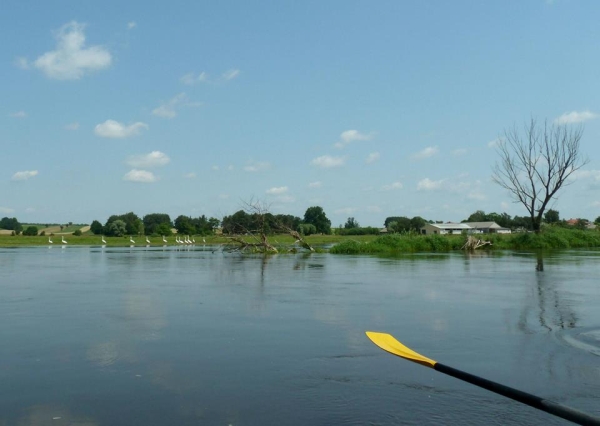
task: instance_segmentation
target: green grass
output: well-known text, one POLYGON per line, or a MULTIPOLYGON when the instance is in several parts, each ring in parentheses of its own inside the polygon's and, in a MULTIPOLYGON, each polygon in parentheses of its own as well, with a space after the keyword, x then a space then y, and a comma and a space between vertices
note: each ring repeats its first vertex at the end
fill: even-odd
MULTIPOLYGON (((331 248, 330 252, 338 254, 371 254, 392 255, 404 253, 425 252, 444 252, 461 249, 466 240, 466 236, 458 235, 405 235, 396 234, 377 237, 372 241, 359 241, 347 240, 340 243, 331 248)), ((486 246, 479 250, 494 250, 511 249, 515 250, 530 249, 560 249, 600 247, 600 232, 593 230, 580 230, 555 227, 549 227, 539 234, 531 233, 478 235, 477 237, 485 241, 492 241, 492 246, 486 246)))
MULTIPOLYGON (((415 234, 394 234, 378 236, 367 235, 362 236, 312 235, 304 238, 308 243, 316 249, 331 246, 330 252, 336 254, 371 254, 391 256, 407 253, 424 252, 446 252, 461 249, 466 240, 464 235, 434 235, 426 236, 415 234)), ((477 235, 483 240, 490 241, 494 244, 478 250, 564 249, 600 247, 600 232, 593 230, 580 230, 555 227, 549 227, 539 234, 530 233, 477 235)), ((48 237, 37 236, 33 237, 21 236, 0 235, 0 247, 25 246, 48 246, 48 237)), ((82 236, 64 235, 69 245, 101 245, 101 237, 86 232, 82 236)), ((285 248, 293 246, 295 239, 288 235, 269 236, 269 242, 277 247, 285 248)), ((130 246, 129 236, 123 237, 105 237, 108 246, 130 246)), ((205 236, 207 245, 226 244, 230 242, 224 235, 205 236)), ((164 244, 161 237, 150 237, 151 246, 160 246, 164 244)), ((145 237, 135 236, 136 246, 146 246, 145 237)), ((54 235, 54 245, 61 245, 61 235, 54 235)), ((175 235, 167 238, 169 245, 175 245, 175 235)), ((197 245, 202 245, 202 237, 195 237, 197 245)), ((254 242, 250 237, 245 237, 247 241, 254 242)))

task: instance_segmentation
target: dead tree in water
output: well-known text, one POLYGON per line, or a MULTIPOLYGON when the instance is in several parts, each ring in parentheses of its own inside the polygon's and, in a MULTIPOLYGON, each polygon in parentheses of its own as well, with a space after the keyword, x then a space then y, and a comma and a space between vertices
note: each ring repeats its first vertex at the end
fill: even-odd
MULTIPOLYGON (((244 251, 248 250, 253 252, 268 253, 280 253, 276 246, 270 243, 267 235, 274 232, 287 233, 296 239, 295 243, 299 243, 302 247, 312 252, 315 251, 302 237, 298 232, 276 221, 266 205, 260 202, 251 200, 250 202, 244 202, 244 207, 243 211, 252 218, 252 222, 247 224, 235 223, 235 234, 227 237, 230 241, 236 245, 231 251, 244 251)), ((290 251, 294 251, 293 247, 290 251)))
POLYGON ((474 251, 476 249, 486 245, 491 245, 493 244, 489 241, 483 241, 472 236, 468 236, 467 240, 461 249, 464 250, 474 251))

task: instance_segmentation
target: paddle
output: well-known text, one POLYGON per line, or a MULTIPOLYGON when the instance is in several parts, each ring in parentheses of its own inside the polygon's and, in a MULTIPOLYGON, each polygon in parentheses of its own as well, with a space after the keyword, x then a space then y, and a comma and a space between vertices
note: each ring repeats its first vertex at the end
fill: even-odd
POLYGON ((422 355, 412 350, 401 343, 391 335, 386 333, 372 332, 366 332, 367 336, 380 348, 392 354, 414 362, 434 369, 438 371, 520 402, 562 418, 583 425, 600 425, 600 419, 579 411, 519 390, 461 371, 437 362, 422 355))

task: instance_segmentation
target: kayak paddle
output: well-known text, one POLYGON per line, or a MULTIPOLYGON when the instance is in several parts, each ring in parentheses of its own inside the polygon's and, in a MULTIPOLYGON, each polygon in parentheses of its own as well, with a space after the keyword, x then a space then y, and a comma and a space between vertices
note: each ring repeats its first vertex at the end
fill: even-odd
POLYGON ((476 376, 445 365, 424 356, 410 349, 397 340, 392 335, 385 333, 367 331, 366 334, 373 343, 382 349, 394 355, 434 369, 438 371, 512 399, 578 424, 600 426, 600 419, 579 411, 540 397, 476 376))

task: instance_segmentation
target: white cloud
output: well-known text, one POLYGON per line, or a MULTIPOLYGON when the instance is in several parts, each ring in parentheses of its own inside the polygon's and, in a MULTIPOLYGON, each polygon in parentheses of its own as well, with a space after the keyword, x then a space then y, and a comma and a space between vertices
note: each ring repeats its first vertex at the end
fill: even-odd
POLYGON ((322 168, 331 168, 343 166, 345 162, 345 157, 336 157, 325 155, 316 158, 312 160, 310 164, 322 168))
POLYGON ((223 79, 228 81, 233 79, 237 77, 240 74, 240 70, 236 69, 233 69, 226 71, 222 76, 223 79))
POLYGON ((288 191, 288 187, 287 186, 283 186, 281 187, 273 187, 267 190, 266 193, 269 194, 274 195, 278 195, 286 193, 288 191))
POLYGON ((34 66, 39 69, 50 78, 62 80, 67 80, 80 79, 85 73, 102 69, 107 68, 111 65, 112 58, 110 52, 103 47, 99 46, 92 46, 85 49, 85 36, 84 31, 85 25, 74 21, 62 26, 55 35, 57 42, 56 50, 50 51, 45 53, 34 61, 34 66))
POLYGON ((338 215, 344 214, 347 215, 351 214, 357 210, 356 208, 352 207, 345 207, 347 208, 343 208, 335 210, 334 213, 338 215))
POLYGON ((425 178, 418 182, 417 186, 417 190, 432 191, 441 189, 444 184, 446 180, 442 179, 437 181, 430 180, 429 178, 425 178))
POLYGON ((580 123, 597 118, 599 115, 588 110, 579 112, 577 111, 568 112, 570 113, 565 113, 555 119, 555 123, 559 124, 559 125, 580 123))
POLYGON ((369 154, 365 161, 369 164, 373 163, 378 160, 379 160, 380 156, 379 152, 374 152, 369 154))
POLYGON ((69 130, 73 131, 78 129, 79 127, 79 123, 75 122, 73 123, 68 124, 63 127, 67 130, 69 130))
POLYGON ((206 72, 202 72, 197 75, 196 74, 192 72, 193 73, 188 73, 181 77, 180 80, 183 84, 190 85, 194 85, 198 83, 208 82, 208 78, 209 78, 208 74, 206 72))
POLYGON ((400 182, 395 182, 393 183, 388 185, 384 185, 381 189, 383 191, 387 191, 401 189, 403 188, 403 184, 400 182))
POLYGON ((131 30, 132 29, 136 27, 137 25, 138 24, 134 21, 130 21, 132 22, 128 22, 127 27, 127 28, 131 30))
POLYGON ((26 70, 30 68, 30 65, 26 57, 17 57, 14 62, 14 63, 17 67, 21 69, 26 70))
POLYGON ((6 207, 4 207, 0 206, 0 213, 5 214, 9 214, 14 213, 14 209, 6 207))
POLYGON ((177 114, 176 109, 181 106, 186 107, 194 107, 202 104, 198 102, 190 102, 187 97, 186 93, 180 93, 168 101, 153 110, 152 113, 154 115, 169 119, 174 118, 177 114))
POLYGON ((229 197, 229 195, 227 194, 220 194, 219 197, 221 199, 228 199, 229 197))
POLYGON ((576 180, 580 180, 591 179, 596 181, 600 181, 600 170, 577 170, 570 176, 576 180))
POLYGON ((382 209, 378 206, 367 206, 366 208, 367 212, 376 213, 378 213, 382 211, 382 209))
POLYGON ((196 173, 192 172, 186 174, 183 176, 189 179, 193 179, 197 177, 196 173))
POLYGON ((22 180, 27 180, 38 175, 38 171, 37 170, 33 170, 31 171, 21 171, 17 172, 12 176, 11 180, 17 181, 22 180))
POLYGON ((150 168, 162 166, 166 165, 170 162, 170 158, 165 153, 158 151, 153 151, 147 154, 143 154, 132 156, 127 160, 127 164, 135 168, 150 168))
POLYGON ((236 168, 234 166, 230 164, 227 168, 228 171, 232 171, 236 168))
POLYGON ((487 144, 488 148, 494 148, 503 142, 504 139, 502 138, 498 138, 488 142, 487 144))
POLYGON ((135 182, 147 183, 151 183, 157 181, 158 179, 153 173, 148 171, 142 170, 133 169, 124 175, 123 180, 135 182))
POLYGON ((25 210, 26 213, 32 213, 36 211, 35 208, 29 207, 28 206, 25 210))
POLYGON ((214 165, 210 168, 214 171, 219 171, 220 169, 221 168, 217 165, 214 165))
POLYGON ((468 151, 465 149, 457 149, 452 151, 452 155, 456 157, 465 155, 468 151))
POLYGON ((309 183, 309 188, 320 188, 322 186, 322 182, 318 181, 313 182, 309 183))
POLYGON ((372 139, 372 134, 363 134, 356 130, 345 130, 340 135, 340 141, 333 145, 337 148, 342 148, 352 142, 357 141, 364 141, 372 139))
POLYGON ((355 130, 346 130, 340 134, 340 137, 343 142, 348 143, 355 141, 364 141, 372 139, 372 135, 365 134, 361 134, 359 131, 355 130))
POLYGON ((501 208, 505 211, 509 209, 510 205, 510 204, 504 201, 500 203, 501 208))
MULTIPOLYGON (((266 162, 257 162, 251 161, 244 167, 244 171, 249 172, 258 172, 267 170, 271 167, 270 163, 266 162)), ((229 166, 229 170, 233 170, 233 166, 229 166)))
POLYGON ((127 126, 114 120, 109 119, 103 123, 96 125, 94 130, 95 134, 102 137, 111 138, 126 138, 132 136, 138 135, 142 129, 147 129, 148 125, 142 122, 137 122, 127 126))
POLYGON ((27 117, 27 113, 24 111, 17 111, 19 112, 10 113, 9 116, 15 118, 23 118, 27 117))
POLYGON ((412 158, 415 159, 423 159, 431 157, 435 155, 439 152, 439 150, 437 146, 432 146, 434 147, 428 147, 414 154, 413 154, 412 158))

